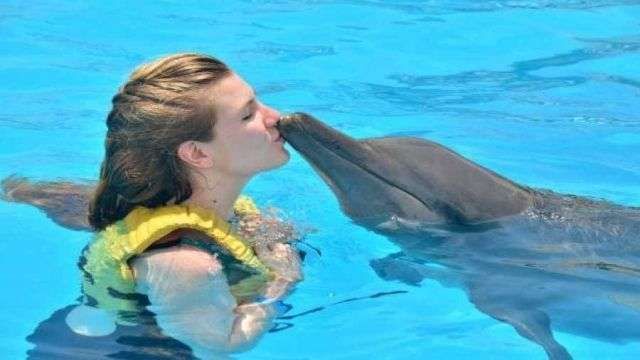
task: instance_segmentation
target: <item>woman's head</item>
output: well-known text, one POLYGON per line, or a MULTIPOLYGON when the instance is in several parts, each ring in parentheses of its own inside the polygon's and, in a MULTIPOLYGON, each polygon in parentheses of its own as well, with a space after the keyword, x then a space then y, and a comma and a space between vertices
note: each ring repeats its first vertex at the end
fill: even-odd
POLYGON ((188 142, 181 145, 178 153, 181 159, 187 163, 193 170, 205 170, 209 167, 214 169, 220 176, 240 178, 248 178, 258 171, 265 170, 281 165, 288 159, 288 154, 283 148, 284 141, 276 128, 280 115, 277 111, 263 104, 257 99, 254 91, 244 80, 234 73, 232 73, 204 91, 201 102, 211 104, 215 112, 216 123, 214 129, 214 139, 207 142, 188 142), (213 161, 213 164, 205 162, 204 166, 196 161, 192 161, 193 152, 189 152, 194 145, 198 145, 206 159, 213 161))
POLYGON ((264 106, 255 100, 250 110, 245 106, 239 111, 248 111, 241 116, 252 115, 251 119, 237 119, 239 123, 245 121, 244 127, 234 125, 231 117, 235 116, 236 102, 243 93, 252 92, 251 88, 220 61, 208 56, 196 54, 176 54, 139 66, 112 99, 112 108, 107 118, 107 132, 105 144, 105 157, 101 167, 100 182, 90 206, 89 221, 94 228, 101 229, 125 216, 136 206, 156 207, 170 203, 179 203, 189 198, 193 191, 193 178, 195 173, 217 168, 249 176, 258 171, 282 164, 288 157, 280 145, 280 155, 273 148, 268 159, 258 158, 266 149, 253 143, 254 133, 244 128, 260 127, 264 138, 277 133, 273 127, 277 121, 278 113, 264 106))

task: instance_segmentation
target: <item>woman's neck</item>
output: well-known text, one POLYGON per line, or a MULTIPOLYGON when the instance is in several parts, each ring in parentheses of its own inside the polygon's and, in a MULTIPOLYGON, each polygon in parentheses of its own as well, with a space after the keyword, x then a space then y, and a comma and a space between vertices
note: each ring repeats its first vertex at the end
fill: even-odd
POLYGON ((215 181, 212 179, 201 178, 193 182, 193 194, 183 203, 212 210, 219 216, 228 221, 233 215, 233 205, 245 186, 249 179, 247 178, 228 176, 219 176, 215 181))

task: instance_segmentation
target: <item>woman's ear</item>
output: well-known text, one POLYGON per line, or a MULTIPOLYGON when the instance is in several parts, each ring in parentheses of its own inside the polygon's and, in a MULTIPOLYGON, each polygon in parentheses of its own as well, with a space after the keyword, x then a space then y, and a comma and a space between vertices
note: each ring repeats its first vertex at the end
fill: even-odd
POLYGON ((185 141, 178 146, 177 153, 178 157, 188 165, 197 168, 209 168, 213 166, 213 155, 204 142, 194 141, 185 141))

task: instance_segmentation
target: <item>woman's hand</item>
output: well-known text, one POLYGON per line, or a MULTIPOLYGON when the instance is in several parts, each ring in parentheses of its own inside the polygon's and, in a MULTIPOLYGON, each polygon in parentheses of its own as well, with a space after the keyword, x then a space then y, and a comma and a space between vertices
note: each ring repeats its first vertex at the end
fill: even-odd
POLYGON ((264 294, 265 297, 272 300, 277 300, 285 296, 291 289, 296 282, 302 280, 301 261, 298 253, 288 244, 276 243, 256 245, 254 249, 261 261, 275 273, 275 278, 267 284, 264 294))
POLYGON ((301 268, 301 260, 297 252, 289 244, 277 243, 273 243, 269 244, 260 244, 255 246, 254 249, 257 255, 264 264, 276 273, 276 276, 290 282, 297 282, 303 279, 301 268))

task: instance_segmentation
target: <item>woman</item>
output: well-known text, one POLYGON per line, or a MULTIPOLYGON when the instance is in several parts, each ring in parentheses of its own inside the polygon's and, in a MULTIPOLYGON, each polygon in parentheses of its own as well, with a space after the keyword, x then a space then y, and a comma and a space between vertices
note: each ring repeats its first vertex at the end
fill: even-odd
POLYGON ((271 326, 274 315, 273 303, 287 294, 301 277, 299 257, 289 245, 281 243, 251 245, 232 231, 228 221, 235 215, 255 215, 257 211, 248 199, 237 200, 244 186, 257 173, 284 165, 289 157, 276 127, 280 114, 257 99, 251 87, 219 60, 199 54, 179 54, 162 58, 137 68, 113 99, 113 107, 108 116, 104 160, 101 168, 100 181, 90 205, 89 222, 99 235, 85 249, 80 264, 83 271, 83 304, 65 313, 65 321, 75 333, 85 336, 105 337, 144 324, 151 309, 162 332, 185 344, 203 357, 248 349, 271 326))

